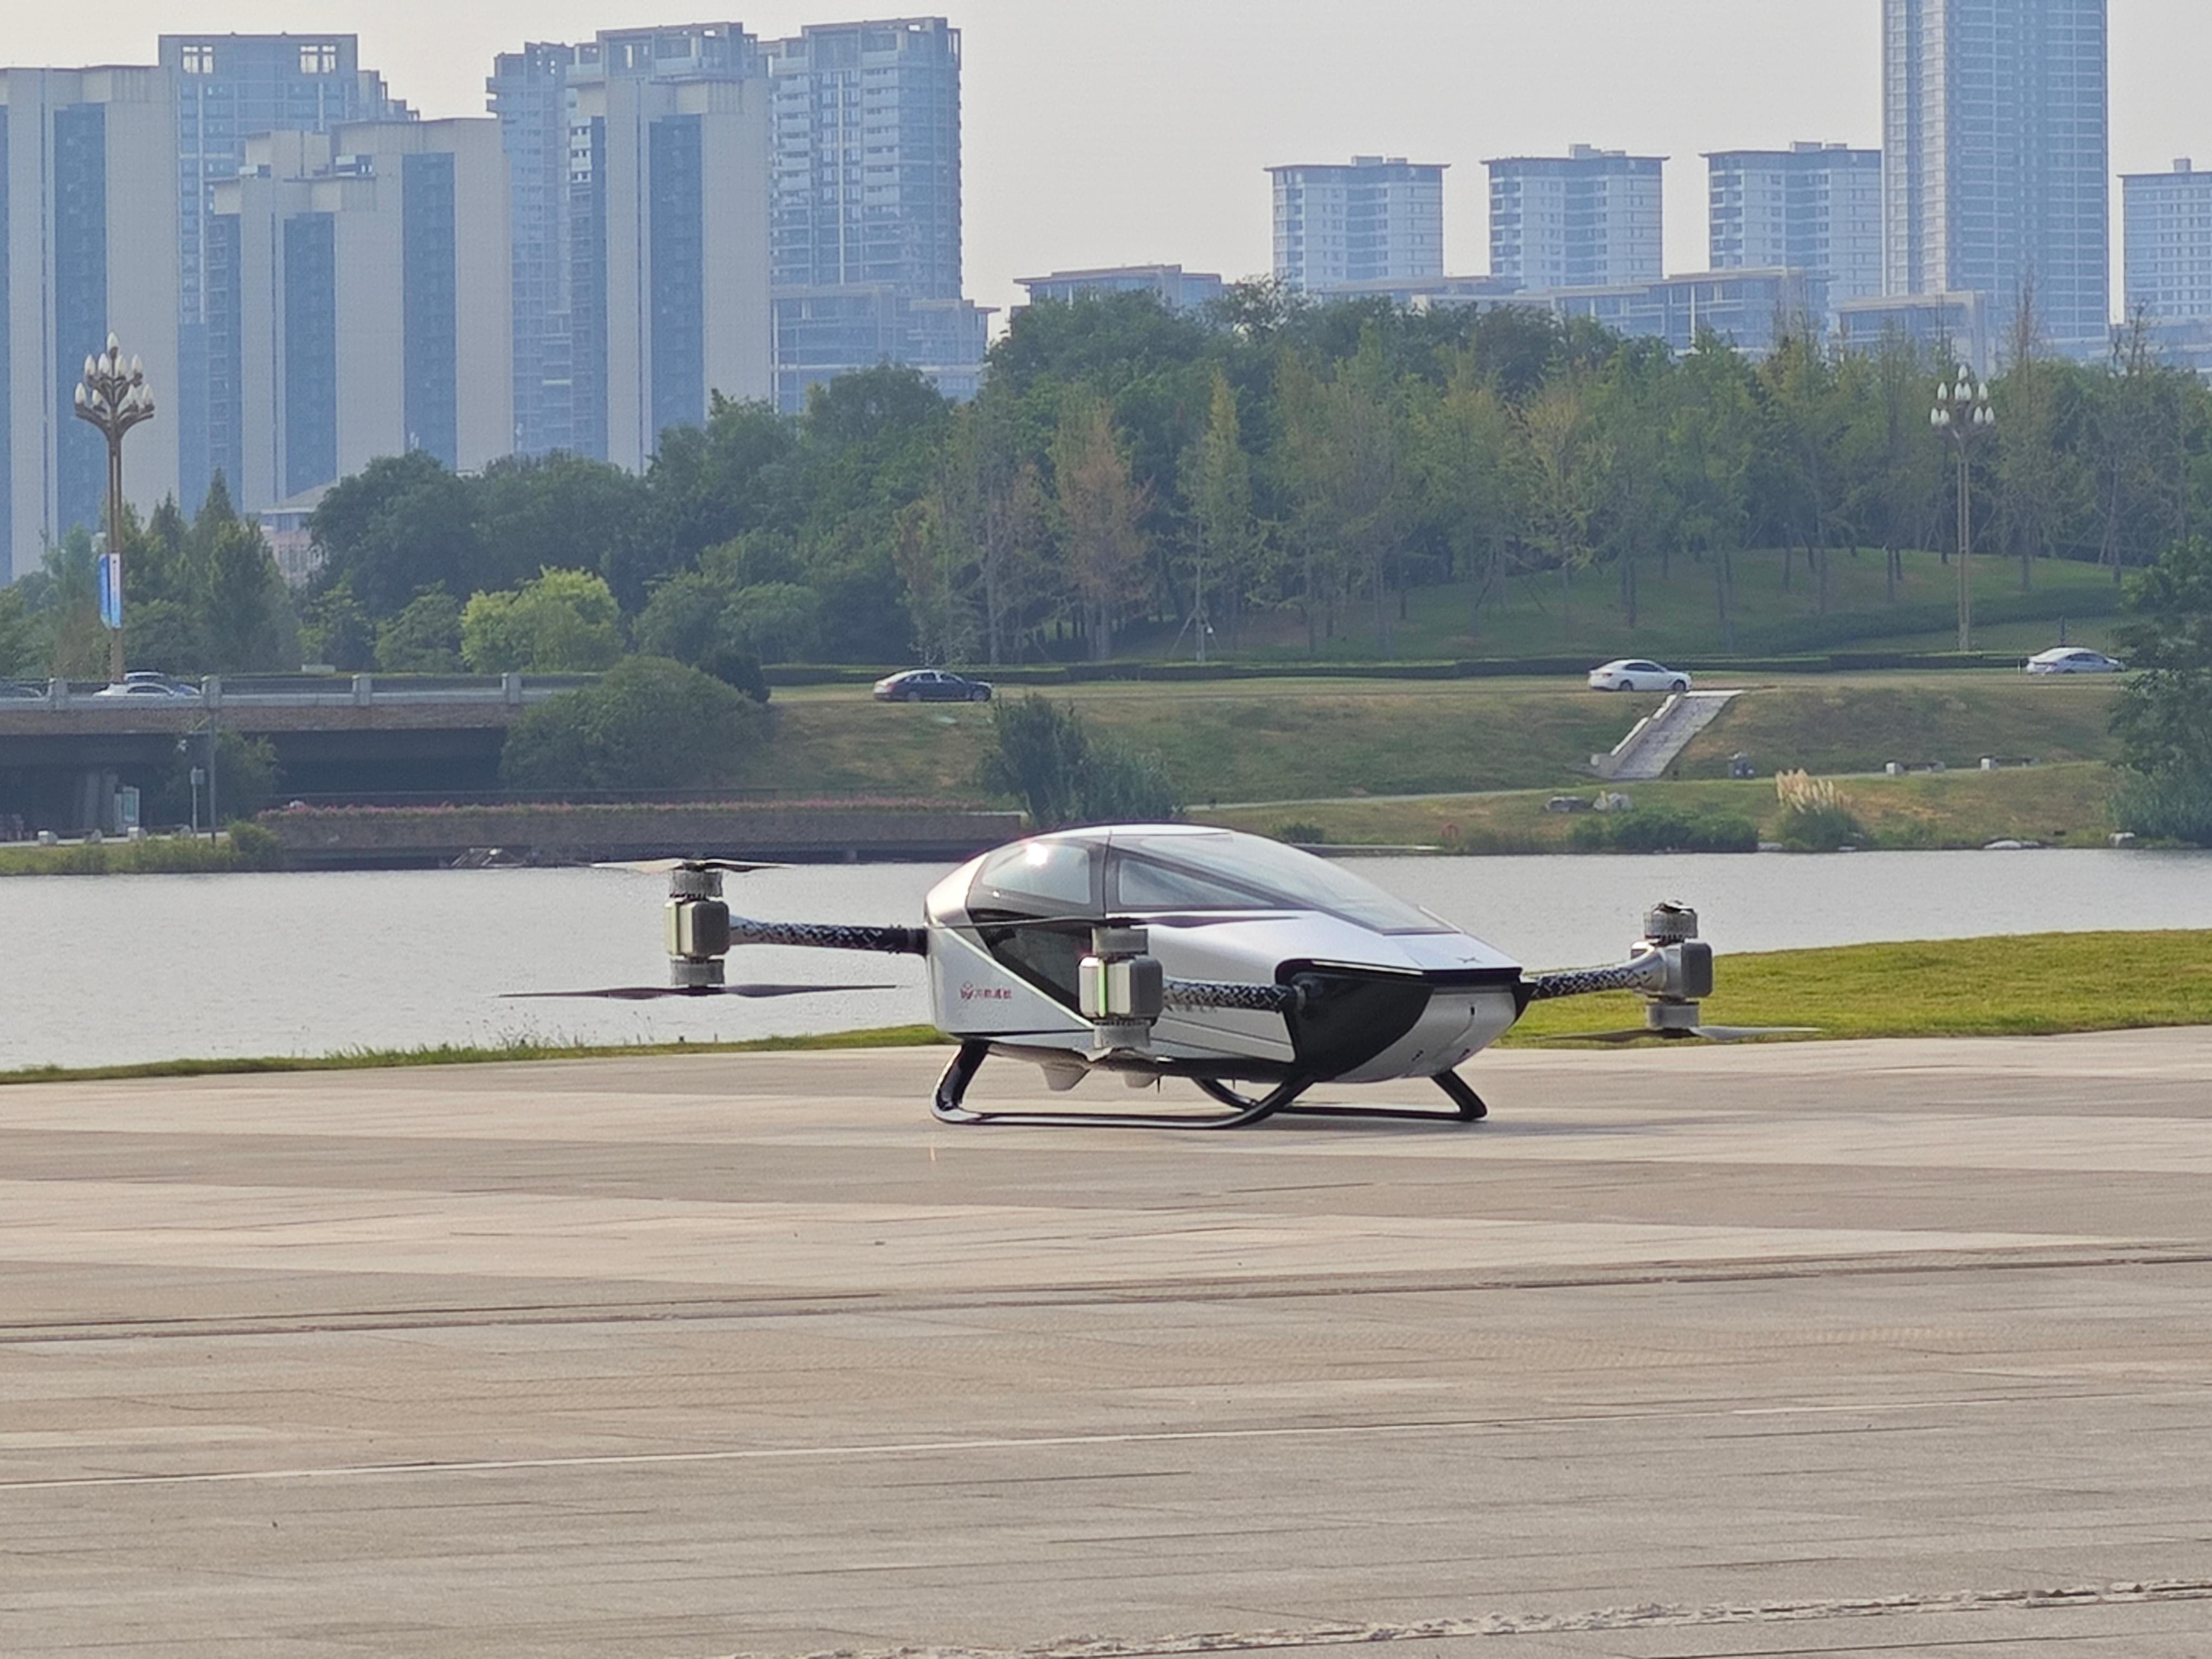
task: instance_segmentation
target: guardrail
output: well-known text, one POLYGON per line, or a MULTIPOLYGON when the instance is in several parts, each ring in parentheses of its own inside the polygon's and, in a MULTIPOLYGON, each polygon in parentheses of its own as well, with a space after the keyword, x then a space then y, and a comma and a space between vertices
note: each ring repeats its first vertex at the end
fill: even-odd
POLYGON ((243 679, 209 676, 194 686, 185 682, 166 682, 172 689, 167 695, 152 692, 105 696, 106 684, 48 680, 42 694, 0 697, 0 709, 113 708, 127 706, 225 708, 330 708, 450 704, 520 705, 541 702, 588 683, 596 677, 583 675, 453 677, 382 677, 365 673, 343 677, 258 677, 243 679))

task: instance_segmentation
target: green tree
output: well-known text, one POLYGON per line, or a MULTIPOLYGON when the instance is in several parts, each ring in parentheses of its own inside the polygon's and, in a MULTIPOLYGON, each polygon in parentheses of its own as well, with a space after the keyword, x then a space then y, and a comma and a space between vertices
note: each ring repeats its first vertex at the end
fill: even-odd
POLYGON ((1093 733, 1073 708, 1032 695, 993 703, 993 744, 980 768, 980 781, 989 790, 1021 799, 1035 830, 1042 830, 1085 823, 1163 822, 1180 817, 1183 803, 1158 759, 1093 733))
POLYGON ((307 593, 300 605, 301 644, 304 661, 325 664, 343 672, 358 672, 372 667, 376 652, 376 629, 348 584, 342 582, 307 593))
POLYGON ((1063 560, 1078 600, 1092 660, 1104 660, 1112 654, 1115 631, 1123 616, 1141 601, 1137 581, 1144 564, 1147 542, 1141 522, 1149 503, 1149 493, 1135 483, 1105 399, 1076 393, 1068 401, 1052 444, 1054 503, 1063 560))
POLYGON ((1547 386, 1530 398, 1520 412, 1521 454, 1526 471, 1524 492, 1532 538, 1547 549, 1559 574, 1563 599, 1571 615, 1572 574, 1592 561, 1591 522, 1603 499, 1611 459, 1591 412, 1588 394, 1578 379, 1565 379, 1547 386))
POLYGON ((377 627, 375 633, 375 659, 378 670, 393 673, 450 674, 460 672, 464 665, 461 648, 463 607, 444 587, 431 587, 416 595, 404 608, 377 627))
POLYGON ((370 617, 380 620, 393 616, 428 586, 445 586, 457 592, 483 586, 483 554, 470 481, 449 472, 434 456, 420 450, 370 461, 362 471, 331 486, 310 518, 309 532, 325 554, 317 586, 348 586, 370 617))
POLYGON ((2121 692, 2113 722, 2130 775, 2120 788, 2120 811, 2130 829, 2166 838, 2212 845, 2212 541, 2201 537, 2173 547, 2129 583, 2129 621, 2119 632, 2119 646, 2134 673, 2121 692))
POLYGON ((1263 584, 1267 542, 1255 513, 1255 492, 1251 460, 1244 448, 1237 397, 1225 372, 1217 367, 1211 379, 1206 427, 1188 448, 1183 467, 1187 499, 1185 548, 1191 605, 1188 624, 1194 634, 1196 659, 1206 661, 1214 617, 1219 617, 1232 649, 1238 644, 1248 611, 1263 584))
POLYGON ((515 590, 474 594, 461 612, 461 654, 471 668, 478 673, 585 672, 610 668, 622 654, 621 617, 607 581, 592 572, 548 569, 515 590))
POLYGON ((549 793, 710 789, 739 781, 766 741, 765 715, 757 704, 720 680, 684 665, 656 657, 627 658, 592 685, 556 697, 527 711, 509 731, 501 762, 501 780, 510 787, 549 793))

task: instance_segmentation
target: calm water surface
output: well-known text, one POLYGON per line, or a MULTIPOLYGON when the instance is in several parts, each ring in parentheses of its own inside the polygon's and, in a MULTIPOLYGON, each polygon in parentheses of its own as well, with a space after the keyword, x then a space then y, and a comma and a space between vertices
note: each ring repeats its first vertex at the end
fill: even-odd
MULTIPOLYGON (((629 1003, 504 1000, 502 994, 665 981, 660 934, 664 878, 617 869, 0 879, 0 1069, 43 1063, 84 1065, 191 1056, 289 1054, 526 1037, 599 1042, 721 1040, 921 1022, 928 1011, 919 961, 758 948, 738 954, 732 977, 884 987, 779 1000, 629 1003)), ((2107 928, 2212 927, 2212 854, 2048 851, 1790 856, 1370 860, 1358 865, 1365 875, 1537 968, 1606 962, 1622 955, 1649 903, 1672 896, 1698 906, 1706 935, 1722 953, 1874 941, 2107 928)), ((945 866, 799 867, 731 878, 732 906, 756 915, 827 921, 909 922, 945 866)))

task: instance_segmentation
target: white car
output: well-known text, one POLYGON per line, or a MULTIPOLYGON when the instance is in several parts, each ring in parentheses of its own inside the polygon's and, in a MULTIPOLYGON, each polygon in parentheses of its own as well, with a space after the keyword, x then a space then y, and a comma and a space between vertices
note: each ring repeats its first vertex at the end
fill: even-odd
POLYGON ((176 700, 198 700, 202 695, 198 689, 176 683, 148 678, 132 677, 121 683, 112 684, 92 694, 96 698, 115 698, 125 697, 176 700))
POLYGON ((2088 673, 2116 673, 2125 670, 2123 662, 2094 650, 2067 647, 2055 647, 2038 653, 2026 661, 2023 672, 2034 675, 2088 673))
POLYGON ((1649 659, 1615 659, 1590 671, 1587 683, 1591 689, 1616 691, 1687 691, 1693 682, 1686 672, 1672 669, 1649 659))

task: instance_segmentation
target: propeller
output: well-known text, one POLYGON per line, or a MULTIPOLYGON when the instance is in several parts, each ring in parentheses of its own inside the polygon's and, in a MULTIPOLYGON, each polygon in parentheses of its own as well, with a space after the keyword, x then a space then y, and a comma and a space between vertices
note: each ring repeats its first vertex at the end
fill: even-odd
POLYGON ((798 984, 753 983, 738 985, 665 986, 635 986, 589 989, 504 994, 506 1000, 591 998, 624 1000, 646 1000, 664 998, 690 998, 725 995, 750 999, 768 999, 849 991, 894 990, 901 988, 882 984, 798 984))
POLYGON ((1531 1039, 1536 1044, 1552 1046, 1591 1043, 1622 1044, 1651 1039, 1665 1041, 1697 1040, 1716 1042, 1734 1042, 1770 1036, 1816 1034, 1820 1028, 1807 1026, 1724 1026, 1693 1024, 1686 1026, 1650 1026, 1591 1032, 1562 1032, 1531 1039))
POLYGON ((743 873, 791 867, 782 863, 713 859, 665 858, 658 860, 602 861, 593 864, 592 868, 623 870, 647 874, 666 874, 678 871, 695 872, 743 873))

